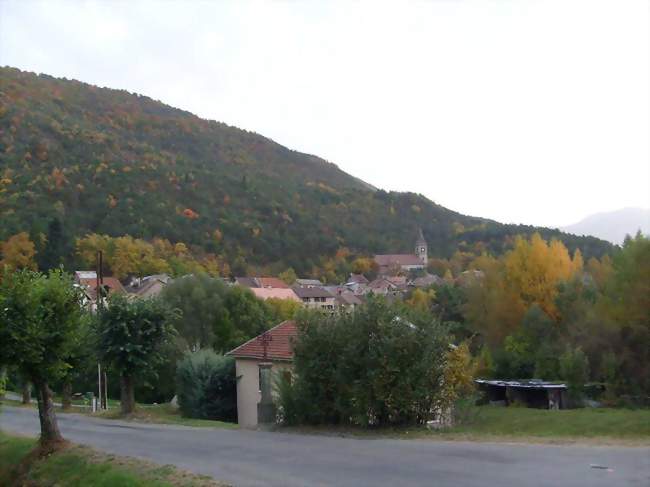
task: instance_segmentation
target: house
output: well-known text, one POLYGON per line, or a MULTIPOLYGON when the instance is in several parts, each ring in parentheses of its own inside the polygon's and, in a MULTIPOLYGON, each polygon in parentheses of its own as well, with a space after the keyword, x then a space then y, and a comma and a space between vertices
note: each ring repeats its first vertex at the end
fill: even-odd
POLYGON ((335 296, 335 301, 338 307, 345 310, 351 311, 362 304, 363 304, 361 297, 357 296, 353 292, 345 290, 347 291, 342 291, 335 296))
POLYGON ((296 279, 295 284, 295 286, 306 288, 315 287, 319 287, 323 286, 323 284, 320 280, 316 279, 296 279))
POLYGON ((276 288, 287 289, 290 287, 285 282, 280 279, 276 277, 236 277, 235 282, 236 284, 251 288, 276 288))
POLYGON ((415 244, 415 250, 414 254, 381 254, 375 255, 374 260, 379 269, 379 275, 394 275, 399 272, 425 269, 428 262, 428 247, 421 229, 419 229, 417 238, 415 244))
POLYGON ((412 281, 411 285, 417 288, 427 288, 433 286, 441 286, 446 284, 446 281, 442 278, 436 275, 427 273, 426 275, 416 278, 412 281))
POLYGON ((322 287, 311 287, 305 288, 294 285, 293 290, 307 308, 320 309, 332 311, 334 310, 336 304, 334 295, 322 287))
POLYGON ((390 295, 394 296, 398 295, 405 289, 405 285, 401 286, 393 282, 389 279, 385 277, 378 277, 378 278, 369 283, 365 290, 364 289, 364 294, 371 294, 387 296, 390 295))
POLYGON ((130 297, 141 298, 149 298, 157 296, 160 294, 165 286, 172 281, 171 277, 166 274, 160 274, 156 275, 146 276, 142 278, 133 278, 128 286, 125 287, 125 291, 130 297))
POLYGON ((234 357, 236 365, 238 424, 244 427, 254 427, 258 425, 258 405, 261 399, 260 380, 260 365, 265 366, 271 365, 271 374, 274 379, 281 374, 291 374, 293 366, 293 343, 298 333, 295 321, 285 321, 229 352, 226 354, 234 357))
POLYGON ((352 284, 367 285, 370 281, 362 274, 357 274, 351 273, 346 284, 352 284))
MULTIPOLYGON (((74 280, 76 285, 81 288, 84 294, 84 305, 89 307, 91 311, 97 310, 97 291, 98 283, 96 271, 76 271, 74 274, 74 280)), ((120 294, 125 294, 126 292, 120 281, 114 277, 102 277, 100 285, 104 299, 110 295, 115 293, 120 294)))
POLYGON ((251 288, 251 290, 255 296, 263 300, 272 299, 286 299, 294 301, 301 302, 301 300, 292 289, 288 288, 251 288))

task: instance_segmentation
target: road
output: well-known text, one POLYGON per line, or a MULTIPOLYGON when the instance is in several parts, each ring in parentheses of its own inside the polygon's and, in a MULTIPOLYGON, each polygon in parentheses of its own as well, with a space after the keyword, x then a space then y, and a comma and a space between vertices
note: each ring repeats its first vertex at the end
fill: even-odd
MULTIPOLYGON (((493 486, 504 487, 527 486, 649 486, 650 482, 650 449, 644 448, 506 444, 418 440, 376 439, 361 439, 240 430, 229 430, 163 425, 140 424, 95 418, 76 414, 58 414, 59 423, 65 438, 114 454, 143 458, 161 464, 171 464, 196 473, 208 475, 236 486, 401 486, 493 486), (592 464, 608 468, 592 468, 592 464)), ((33 435, 39 433, 36 410, 3 406, 0 410, 0 428, 8 432, 33 435)))

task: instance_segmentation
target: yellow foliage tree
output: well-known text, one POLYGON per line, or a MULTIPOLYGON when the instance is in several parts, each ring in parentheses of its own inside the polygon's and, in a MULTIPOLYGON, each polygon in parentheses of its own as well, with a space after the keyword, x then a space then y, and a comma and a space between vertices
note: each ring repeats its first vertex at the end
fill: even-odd
POLYGON ((410 306, 414 308, 419 310, 426 311, 430 309, 433 302, 436 296, 436 293, 434 289, 425 290, 419 289, 415 289, 412 293, 410 298, 405 302, 410 306))
POLYGON ((368 274, 372 271, 375 264, 374 260, 370 258, 364 257, 359 257, 352 262, 352 271, 356 274, 368 274))
POLYGON ((516 237, 514 249, 507 253, 504 260, 506 284, 523 302, 526 309, 532 304, 536 304, 547 314, 558 321, 559 313, 555 304, 558 283, 569 279, 576 271, 574 264, 564 244, 558 240, 552 240, 548 245, 537 232, 528 240, 521 237, 516 237))
POLYGON ((37 266, 34 260, 35 253, 35 247, 27 232, 21 232, 11 237, 5 242, 0 244, 0 249, 2 256, 0 263, 0 268, 9 270, 26 269, 36 270, 37 266))

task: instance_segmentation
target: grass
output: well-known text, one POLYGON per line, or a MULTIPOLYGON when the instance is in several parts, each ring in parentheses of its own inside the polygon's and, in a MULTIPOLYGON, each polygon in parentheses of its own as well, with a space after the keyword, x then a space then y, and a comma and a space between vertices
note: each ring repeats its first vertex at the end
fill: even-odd
MULTIPOLYGON (((57 413, 64 413, 91 414, 95 417, 100 417, 106 419, 112 419, 137 422, 178 425, 196 427, 205 427, 225 429, 235 429, 239 426, 235 423, 224 422, 215 420, 197 419, 183 417, 178 409, 174 409, 170 404, 137 404, 135 413, 126 417, 121 414, 120 407, 120 401, 109 399, 109 410, 96 413, 91 413, 89 408, 73 408, 68 411, 62 411, 60 407, 56 407, 57 413)), ((6 398, 1 401, 4 404, 16 407, 36 408, 36 404, 23 405, 20 401, 11 400, 6 398)))
POLYGON ((10 487, 31 487, 42 486, 75 487, 79 486, 114 487, 216 487, 225 485, 207 477, 191 474, 180 470, 170 465, 160 466, 144 461, 101 453, 86 447, 72 445, 40 459, 31 454, 37 443, 36 439, 8 435, 0 431, 0 485, 10 487))
POLYGON ((639 410, 602 408, 594 409, 590 408, 554 411, 528 408, 482 406, 473 409, 470 413, 468 422, 452 428, 450 432, 456 434, 466 434, 488 436, 528 437, 547 438, 566 438, 644 440, 650 442, 650 410, 644 408, 639 410))
POLYGON ((206 427, 226 429, 234 429, 239 428, 237 424, 233 423, 211 420, 187 418, 182 416, 179 411, 168 404, 161 404, 159 405, 138 405, 135 413, 126 417, 122 416, 118 408, 99 413, 100 417, 108 419, 117 419, 140 422, 163 424, 170 424, 197 427, 206 427))
POLYGON ((466 422, 450 428, 442 429, 430 429, 423 427, 402 427, 375 429, 370 429, 343 427, 321 427, 273 428, 276 430, 290 432, 362 437, 380 437, 410 439, 451 440, 574 444, 574 443, 611 445, 642 446, 650 446, 650 410, 646 409, 635 410, 625 409, 580 409, 555 411, 526 408, 481 406, 471 408, 468 412, 466 422))

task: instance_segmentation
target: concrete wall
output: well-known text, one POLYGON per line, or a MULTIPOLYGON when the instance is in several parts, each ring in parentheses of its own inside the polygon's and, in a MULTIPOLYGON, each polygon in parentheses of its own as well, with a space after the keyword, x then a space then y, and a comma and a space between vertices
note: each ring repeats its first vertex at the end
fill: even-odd
MULTIPOLYGON (((243 427, 254 427, 258 425, 257 414, 257 405, 261 399, 261 395, 259 385, 259 361, 252 359, 241 359, 237 358, 236 363, 238 424, 243 427)), ((277 396, 274 385, 275 377, 284 370, 292 370, 292 364, 288 362, 273 362, 272 369, 272 385, 273 397, 277 396)))

